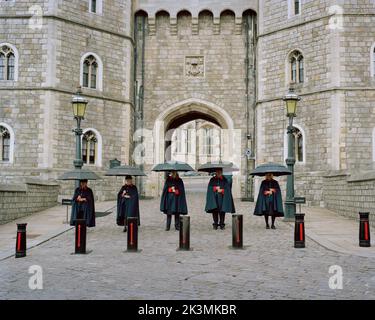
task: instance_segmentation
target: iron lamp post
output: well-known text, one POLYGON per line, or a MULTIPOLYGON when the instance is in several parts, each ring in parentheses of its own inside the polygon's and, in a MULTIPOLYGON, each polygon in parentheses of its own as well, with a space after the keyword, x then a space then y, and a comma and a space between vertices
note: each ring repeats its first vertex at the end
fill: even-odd
POLYGON ((295 129, 293 126, 293 118, 296 117, 297 102, 301 99, 298 95, 294 93, 294 89, 290 88, 288 93, 284 96, 283 100, 286 102, 287 116, 289 119, 289 124, 287 129, 288 139, 288 156, 286 160, 287 168, 293 173, 287 176, 287 186, 285 206, 285 221, 295 221, 296 205, 294 199, 295 195, 294 186, 294 166, 296 161, 295 156, 295 144, 294 133, 295 129))
MULTIPOLYGON (((81 126, 81 122, 84 118, 85 113, 88 102, 85 98, 81 96, 82 92, 80 86, 76 93, 73 97, 71 102, 73 111, 73 115, 77 122, 77 127, 71 131, 75 132, 76 138, 76 158, 73 162, 75 168, 80 170, 83 166, 83 163, 81 151, 81 137, 83 133, 81 126)), ((79 182, 77 179, 76 183, 76 187, 79 187, 79 182)))

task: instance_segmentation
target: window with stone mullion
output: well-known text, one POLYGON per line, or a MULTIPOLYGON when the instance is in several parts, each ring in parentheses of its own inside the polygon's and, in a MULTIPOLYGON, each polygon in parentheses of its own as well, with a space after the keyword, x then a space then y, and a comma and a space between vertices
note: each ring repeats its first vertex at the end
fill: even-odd
POLYGON ((292 83, 296 83, 297 81, 297 61, 295 57, 292 57, 291 64, 291 81, 292 83))
POLYGON ((90 78, 90 88, 95 89, 96 89, 97 75, 97 65, 94 61, 91 65, 91 68, 89 70, 91 71, 90 78))
POLYGON ((304 81, 304 61, 302 56, 300 56, 298 60, 298 73, 299 73, 298 77, 299 83, 303 83, 304 81))
POLYGON ((11 53, 8 55, 7 62, 7 80, 14 80, 15 61, 15 57, 13 53, 11 53))
POLYGON ((5 55, 1 53, 0 54, 0 80, 5 80, 5 55))
POLYGON ((85 87, 89 87, 89 62, 87 61, 85 61, 83 67, 83 86, 85 87))
POLYGON ((0 160, 3 161, 9 161, 10 159, 10 135, 8 131, 5 128, 1 127, 0 130, 0 144, 1 156, 0 160))

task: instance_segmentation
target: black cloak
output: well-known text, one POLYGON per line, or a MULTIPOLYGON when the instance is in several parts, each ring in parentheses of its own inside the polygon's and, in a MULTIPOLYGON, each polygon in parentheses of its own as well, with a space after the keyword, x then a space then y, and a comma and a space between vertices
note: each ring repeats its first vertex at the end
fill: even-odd
POLYGON ((124 226, 127 218, 132 217, 138 217, 138 225, 140 225, 139 204, 139 197, 137 187, 134 185, 124 185, 120 190, 117 196, 117 219, 116 221, 118 226, 124 226), (125 194, 131 197, 129 198, 123 197, 124 190, 127 193, 125 194))
POLYGON ((279 185, 277 181, 272 179, 273 180, 263 180, 261 184, 256 204, 254 214, 260 216, 265 214, 272 215, 279 217, 283 217, 284 215, 282 199, 281 190, 279 185), (268 191, 272 188, 277 191, 271 195, 265 195, 264 192, 268 191))
POLYGON ((163 190, 161 198, 160 207, 160 211, 166 214, 180 214, 185 215, 188 213, 185 193, 184 184, 181 178, 167 177, 163 190), (174 187, 175 191, 174 193, 172 189, 174 187))
POLYGON ((218 177, 215 176, 210 179, 207 190, 205 211, 208 213, 218 212, 225 213, 235 213, 235 208, 233 199, 231 191, 231 187, 228 181, 224 176, 218 177), (220 193, 216 191, 217 186, 224 191, 220 193))
POLYGON ((89 188, 84 189, 80 188, 76 188, 73 198, 72 210, 71 215, 70 225, 74 227, 77 218, 85 219, 87 227, 95 227, 95 213, 94 198, 93 191, 89 188), (87 202, 78 202, 77 199, 79 195, 82 198, 86 198, 87 202))

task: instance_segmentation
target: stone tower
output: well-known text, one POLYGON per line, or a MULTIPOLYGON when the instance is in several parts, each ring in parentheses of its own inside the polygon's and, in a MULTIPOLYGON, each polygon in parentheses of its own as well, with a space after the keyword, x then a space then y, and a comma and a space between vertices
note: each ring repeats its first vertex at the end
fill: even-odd
MULTIPOLYGON (((136 111, 138 115, 137 128, 144 128, 142 142, 145 147, 145 168, 150 169, 152 164, 168 160, 169 133, 184 123, 197 119, 207 120, 221 127, 224 131, 222 156, 222 160, 231 160, 241 167, 241 173, 235 177, 234 192, 238 196, 251 194, 252 181, 245 179, 246 173, 254 166, 254 161, 244 157, 246 149, 254 151, 256 85, 255 76, 256 57, 257 1, 186 1, 136 1, 135 6, 135 38, 137 51, 136 58, 136 111)), ((145 185, 145 194, 157 195, 160 189, 159 175, 153 174, 145 185)))

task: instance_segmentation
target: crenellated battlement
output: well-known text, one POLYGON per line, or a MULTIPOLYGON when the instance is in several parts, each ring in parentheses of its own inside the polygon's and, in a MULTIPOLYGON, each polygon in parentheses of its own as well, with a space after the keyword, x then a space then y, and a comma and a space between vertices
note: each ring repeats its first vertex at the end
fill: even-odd
POLYGON ((203 10, 195 17, 187 10, 183 10, 178 13, 176 17, 172 16, 166 10, 158 11, 153 18, 152 16, 148 16, 147 12, 140 10, 136 12, 136 15, 144 15, 148 17, 148 33, 150 36, 162 33, 173 35, 188 35, 211 34, 215 35, 224 34, 242 34, 243 26, 244 16, 249 15, 257 15, 251 8, 243 12, 240 16, 236 16, 235 12, 231 10, 225 10, 221 12, 219 17, 215 17, 212 11, 208 10, 203 10))
POLYGON ((148 16, 148 29, 149 35, 154 35, 158 32, 169 32, 170 35, 185 34, 197 35, 208 32, 214 34, 241 34, 243 27, 243 17, 250 12, 256 14, 258 11, 258 0, 230 0, 226 1, 204 0, 182 0, 178 1, 164 0, 146 1, 148 0, 141 0, 136 3, 135 8, 136 14, 142 14, 148 16))

